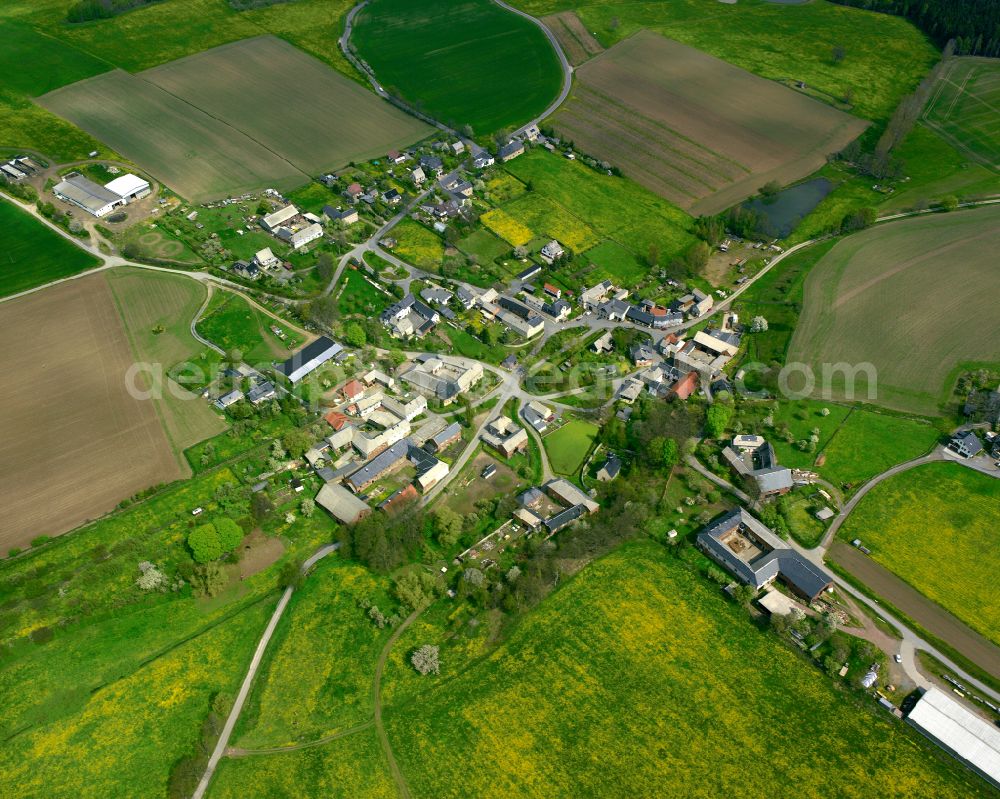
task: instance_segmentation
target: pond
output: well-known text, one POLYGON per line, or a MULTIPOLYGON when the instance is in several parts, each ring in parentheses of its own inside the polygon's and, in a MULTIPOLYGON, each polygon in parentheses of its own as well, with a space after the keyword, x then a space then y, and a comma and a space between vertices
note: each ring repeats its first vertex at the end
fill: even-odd
POLYGON ((805 215, 811 212, 834 188, 834 184, 826 178, 817 178, 783 190, 766 199, 756 198, 746 203, 746 207, 758 213, 766 219, 768 228, 781 238, 788 236, 795 228, 805 215))

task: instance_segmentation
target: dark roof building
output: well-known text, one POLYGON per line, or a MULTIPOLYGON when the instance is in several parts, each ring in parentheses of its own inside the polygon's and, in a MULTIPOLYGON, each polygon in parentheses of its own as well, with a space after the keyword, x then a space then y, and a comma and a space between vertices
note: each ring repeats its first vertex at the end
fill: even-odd
POLYGON ((583 504, 578 504, 560 512, 548 519, 544 520, 544 524, 550 536, 588 514, 588 510, 583 504))
POLYGON ((759 589, 779 578, 794 592, 811 601, 821 594, 832 582, 831 577, 822 569, 791 548, 768 528, 741 507, 731 512, 699 533, 697 539, 699 547, 743 582, 759 589))
POLYGON ((342 346, 325 336, 321 336, 281 364, 275 367, 276 371, 284 376, 294 384, 326 362, 336 357, 344 351, 342 346))
POLYGON ((370 460, 363 466, 348 477, 346 481, 348 486, 356 493, 360 492, 391 470, 401 465, 408 458, 409 444, 405 439, 397 442, 370 460))
POLYGON ((980 440, 972 430, 964 430, 956 433, 952 438, 948 446, 948 449, 965 458, 970 458, 976 456, 983 450, 983 446, 980 440))

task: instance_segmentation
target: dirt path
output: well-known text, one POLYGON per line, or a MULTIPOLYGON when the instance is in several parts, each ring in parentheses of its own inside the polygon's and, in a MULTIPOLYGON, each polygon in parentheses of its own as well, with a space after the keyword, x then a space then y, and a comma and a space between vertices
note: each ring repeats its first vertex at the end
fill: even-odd
POLYGON ((835 541, 828 553, 829 557, 872 591, 876 595, 885 599, 934 636, 946 642, 965 657, 992 675, 1000 677, 1000 648, 972 629, 875 561, 858 550, 840 541, 835 541))
POLYGON ((381 651, 377 664, 373 681, 374 710, 374 723, 378 736, 380 744, 386 756, 391 774, 396 785, 399 796, 403 799, 412 799, 407 783, 396 761, 382 721, 381 681, 387 659, 393 646, 407 628, 423 611, 426 607, 421 607, 414 611, 398 626, 381 651))
POLYGON ((316 740, 287 746, 256 749, 246 749, 238 747, 228 747, 224 756, 236 758, 258 755, 281 754, 320 746, 370 728, 375 724, 373 718, 358 725, 316 740))

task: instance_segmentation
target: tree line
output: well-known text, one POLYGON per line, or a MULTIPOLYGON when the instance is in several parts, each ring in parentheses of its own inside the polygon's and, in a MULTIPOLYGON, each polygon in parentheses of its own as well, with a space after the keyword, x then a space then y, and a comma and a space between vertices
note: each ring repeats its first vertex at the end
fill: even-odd
POLYGON ((939 46, 943 46, 951 39, 955 39, 955 52, 959 55, 1000 56, 1000 0, 832 0, 839 4, 904 17, 912 22, 925 33, 939 46))

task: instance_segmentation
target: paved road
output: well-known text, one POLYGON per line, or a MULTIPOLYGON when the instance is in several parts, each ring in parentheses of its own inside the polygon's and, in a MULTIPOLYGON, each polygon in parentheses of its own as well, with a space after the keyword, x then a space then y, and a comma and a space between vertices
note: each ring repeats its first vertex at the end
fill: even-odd
MULTIPOLYGON (((225 723, 221 734, 207 764, 206 770, 193 794, 191 799, 203 799, 215 770, 226 751, 230 738, 248 697, 264 654, 272 637, 276 627, 285 611, 294 589, 288 586, 284 591, 260 640, 252 658, 245 677, 230 713, 225 723)), ((338 542, 321 547, 303 565, 301 571, 305 574, 321 559, 334 552, 341 546, 338 542)))
POLYGON ((539 19, 510 5, 502 0, 493 0, 494 3, 510 12, 529 20, 540 28, 552 46, 559 60, 563 75, 563 84, 557 98, 537 117, 516 130, 512 136, 516 137, 522 135, 528 128, 539 124, 558 109, 568 96, 572 87, 572 79, 574 70, 557 39, 548 27, 539 19))
POLYGON ((212 298, 213 292, 213 288, 211 284, 207 284, 206 289, 206 296, 204 302, 192 318, 190 324, 190 334, 199 342, 220 354, 226 355, 223 349, 202 336, 196 329, 196 325, 206 310, 212 298))

